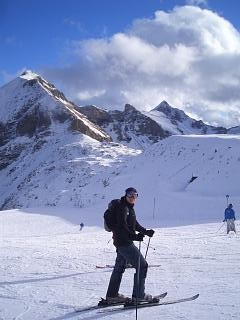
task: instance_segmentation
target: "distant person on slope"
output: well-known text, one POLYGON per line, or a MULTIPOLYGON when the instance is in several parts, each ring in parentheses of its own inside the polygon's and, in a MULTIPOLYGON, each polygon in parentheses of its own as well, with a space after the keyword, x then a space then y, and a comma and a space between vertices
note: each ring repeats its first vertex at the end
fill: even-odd
POLYGON ((230 231, 234 231, 236 234, 235 223, 235 219, 236 221, 235 214, 235 213, 233 209, 232 210, 233 206, 232 204, 229 204, 227 208, 225 210, 225 217, 223 221, 223 222, 227 222, 227 235, 230 231))
POLYGON ((132 297, 133 302, 140 301, 151 301, 153 297, 150 295, 145 293, 145 281, 147 273, 148 265, 146 261, 138 249, 133 243, 133 241, 142 241, 145 235, 152 237, 155 231, 151 229, 148 230, 141 226, 136 219, 134 208, 134 205, 138 197, 137 189, 131 187, 126 189, 125 194, 119 201, 119 206, 115 209, 114 214, 116 214, 116 226, 112 229, 113 235, 113 243, 116 248, 117 255, 114 268, 112 273, 107 291, 106 298, 107 303, 112 304, 110 303, 126 302, 128 298, 123 295, 119 294, 119 290, 123 274, 128 262, 135 268, 136 272, 134 275, 134 283, 132 297), (137 278, 139 255, 140 253, 139 283, 137 278), (137 230, 140 233, 136 233, 137 230), (138 298, 136 297, 138 292, 138 298))
POLYGON ((81 232, 84 226, 84 223, 82 221, 80 224, 80 230, 81 232))

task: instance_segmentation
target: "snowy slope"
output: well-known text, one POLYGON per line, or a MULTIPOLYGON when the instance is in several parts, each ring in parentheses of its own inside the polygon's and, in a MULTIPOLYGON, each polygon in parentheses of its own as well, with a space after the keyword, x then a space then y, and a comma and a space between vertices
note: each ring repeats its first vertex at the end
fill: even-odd
POLYGON ((187 222, 193 223, 201 218, 201 222, 214 221, 221 215, 222 207, 225 203, 225 195, 230 194, 233 200, 239 202, 240 160, 240 140, 238 135, 172 136, 154 145, 143 153, 136 150, 112 143, 100 143, 90 138, 83 136, 79 141, 79 136, 66 136, 64 142, 61 138, 64 132, 60 135, 54 135, 49 138, 39 151, 32 152, 30 148, 18 161, 0 171, 0 178, 3 182, 0 187, 2 209, 15 207, 68 206, 77 208, 99 206, 102 213, 108 199, 119 197, 127 186, 134 185, 138 190, 140 195, 139 202, 142 207, 142 216, 147 217, 158 216, 162 223, 166 220, 178 220, 180 224, 187 222), (191 183, 191 177, 198 177, 191 183), (192 212, 190 220, 187 212, 192 212), (189 203, 189 197, 194 200, 189 203))
MULTIPOLYGON (((165 222, 168 226, 171 220, 175 226, 177 220, 179 224, 213 221, 217 221, 222 214, 222 208, 225 204, 226 200, 225 195, 229 194, 234 203, 240 203, 239 185, 240 177, 240 137, 236 135, 213 135, 193 136, 172 136, 154 145, 132 162, 129 166, 129 176, 133 185, 137 186, 140 194, 139 203, 145 217, 150 217, 154 216, 161 221, 162 226, 165 222), (191 183, 193 177, 198 177, 191 183)), ((127 180, 125 175, 120 181, 127 180)))
MULTIPOLYGON (((113 245, 109 242, 111 235, 95 225, 91 227, 88 224, 88 219, 84 209, 77 211, 50 211, 42 209, 38 210, 20 211, 16 210, 0 212, 0 276, 1 280, 0 291, 0 319, 9 320, 31 320, 98 319, 135 319, 135 310, 112 314, 93 311, 77 315, 74 311, 75 307, 83 307, 96 304, 100 297, 105 295, 111 271, 96 269, 95 266, 114 262, 115 252, 113 245), (85 219, 86 226, 80 233, 78 223, 85 219)), ((168 228, 156 228, 155 220, 145 221, 140 219, 141 223, 155 228, 156 232, 151 241, 147 257, 150 264, 160 264, 160 267, 149 269, 146 284, 146 292, 157 294, 168 290, 168 295, 165 300, 191 295, 196 293, 200 293, 198 300, 189 303, 138 310, 138 319, 167 320, 191 319, 198 320, 238 320, 240 315, 239 290, 239 236, 226 236, 224 228, 219 229, 220 223, 205 224, 192 226, 168 228)), ((121 287, 121 293, 131 296, 133 276, 134 270, 126 270, 121 287)), ((145 253, 146 245, 142 244, 142 252, 145 253)))
POLYGON ((75 134, 69 134, 68 130, 62 126, 62 132, 55 132, 44 138, 44 142, 39 150, 35 148, 35 145, 28 144, 17 159, 6 168, 0 171, 0 178, 2 182, 0 186, 1 199, 0 203, 0 207, 7 208, 45 206, 60 206, 83 207, 91 205, 105 197, 106 190, 114 176, 119 175, 125 166, 122 163, 129 157, 139 154, 138 150, 130 149, 124 146, 111 143, 101 143, 85 135, 75 134))

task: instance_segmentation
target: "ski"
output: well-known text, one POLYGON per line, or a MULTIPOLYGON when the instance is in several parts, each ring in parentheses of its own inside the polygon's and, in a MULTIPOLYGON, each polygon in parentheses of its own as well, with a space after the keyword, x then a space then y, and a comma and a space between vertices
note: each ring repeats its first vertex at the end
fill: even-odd
MULTIPOLYGON (((95 266, 97 270, 98 269, 113 269, 114 267, 114 265, 107 264, 105 265, 97 265, 95 266)), ((151 264, 153 265, 148 265, 148 268, 156 268, 162 266, 159 264, 151 264)), ((127 265, 126 268, 127 269, 133 268, 133 266, 131 265, 127 265)))
MULTIPOLYGON (((84 308, 75 308, 75 312, 79 313, 86 312, 99 309, 103 309, 118 306, 122 306, 124 309, 124 304, 126 303, 119 303, 109 304, 105 303, 106 300, 102 298, 101 299, 98 305, 91 306, 84 308)), ((164 293, 155 296, 153 297, 160 300, 167 296, 167 292, 164 292, 164 293)), ((132 298, 129 298, 129 302, 131 299, 132 298)))
POLYGON ((101 298, 100 302, 99 303, 103 302, 101 303, 103 304, 99 304, 97 305, 91 306, 84 308, 75 308, 75 312, 79 313, 86 312, 98 309, 108 308, 109 307, 122 306, 125 304, 123 303, 116 303, 110 304, 104 303, 105 299, 101 298))
MULTIPOLYGON (((181 303, 196 300, 199 296, 199 294, 194 295, 189 297, 179 299, 160 302, 147 302, 139 303, 137 307, 139 310, 139 308, 154 307, 167 305, 181 303)), ((120 312, 125 310, 134 309, 136 308, 136 305, 132 303, 130 304, 126 304, 123 306, 119 308, 114 308, 106 310, 104 311, 109 312, 120 312)))

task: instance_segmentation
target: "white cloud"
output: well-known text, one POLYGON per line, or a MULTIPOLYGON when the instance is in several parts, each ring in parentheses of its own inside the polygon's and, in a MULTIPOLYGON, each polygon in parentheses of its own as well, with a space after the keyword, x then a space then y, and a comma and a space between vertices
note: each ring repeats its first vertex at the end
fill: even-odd
POLYGON ((105 92, 105 90, 84 90, 86 91, 81 91, 77 92, 77 97, 79 100, 83 100, 86 101, 96 97, 98 97, 104 94, 105 92))
POLYGON ((155 106, 163 100, 167 100, 172 105, 183 109, 187 112, 209 123, 231 126, 239 124, 240 112, 238 111, 240 104, 240 36, 238 31, 225 19, 212 11, 194 6, 175 7, 171 12, 157 11, 153 19, 140 19, 133 21, 132 26, 123 33, 118 33, 109 38, 93 39, 72 42, 71 49, 75 56, 75 62, 65 68, 45 70, 44 77, 49 78, 57 84, 61 82, 62 87, 69 97, 82 105, 91 103, 111 108, 123 108, 124 103, 130 103, 140 109, 148 109, 155 106))
POLYGON ((208 2, 207 0, 186 0, 186 4, 191 5, 199 6, 203 5, 201 6, 205 6, 209 3, 208 2))

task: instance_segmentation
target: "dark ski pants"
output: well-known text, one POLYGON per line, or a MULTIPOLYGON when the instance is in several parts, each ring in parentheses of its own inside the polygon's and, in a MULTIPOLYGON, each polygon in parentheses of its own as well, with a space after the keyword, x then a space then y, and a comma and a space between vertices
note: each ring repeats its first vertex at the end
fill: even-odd
MULTIPOLYGON (((132 295, 133 297, 137 297, 137 271, 138 267, 139 251, 137 247, 133 244, 127 246, 121 246, 117 247, 117 255, 114 268, 111 276, 106 296, 109 297, 116 297, 118 294, 123 274, 126 268, 127 263, 130 263, 134 267, 136 271, 134 275, 134 283, 132 295)), ((140 267, 139 276, 138 297, 143 299, 145 292, 145 281, 147 273, 148 265, 141 253, 140 255, 140 267)))

